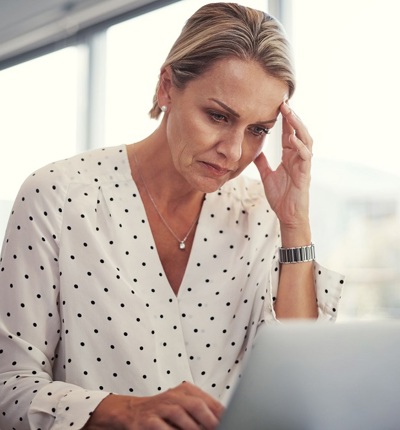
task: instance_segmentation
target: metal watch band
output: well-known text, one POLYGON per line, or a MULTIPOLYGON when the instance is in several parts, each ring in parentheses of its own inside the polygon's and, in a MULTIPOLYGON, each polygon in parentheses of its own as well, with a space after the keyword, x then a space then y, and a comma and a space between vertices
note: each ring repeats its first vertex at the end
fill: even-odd
POLYGON ((279 248, 279 255, 280 263, 286 264, 307 262, 315 260, 315 248, 313 243, 309 244, 311 245, 306 246, 290 248, 279 248))

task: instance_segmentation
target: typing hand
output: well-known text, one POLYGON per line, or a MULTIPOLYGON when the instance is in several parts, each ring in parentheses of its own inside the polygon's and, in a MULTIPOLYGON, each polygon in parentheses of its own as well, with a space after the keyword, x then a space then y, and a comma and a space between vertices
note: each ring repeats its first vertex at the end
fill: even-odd
POLYGON ((218 426, 220 417, 223 411, 222 405, 202 390, 190 383, 185 382, 176 387, 160 394, 148 397, 137 397, 121 395, 109 395, 100 403, 85 426, 84 430, 160 430, 180 429, 185 430, 214 430, 218 426))

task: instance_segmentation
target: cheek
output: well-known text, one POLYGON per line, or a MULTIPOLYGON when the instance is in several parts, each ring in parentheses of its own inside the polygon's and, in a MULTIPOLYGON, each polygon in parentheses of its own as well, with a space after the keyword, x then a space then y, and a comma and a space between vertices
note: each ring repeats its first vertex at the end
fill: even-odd
POLYGON ((185 149, 190 143, 185 125, 185 121, 175 114, 175 112, 171 112, 170 116, 168 118, 167 126, 166 130, 168 143, 173 159, 177 160, 181 158, 183 153, 185 149))
POLYGON ((250 140, 245 146, 243 150, 243 156, 242 158, 246 160, 247 164, 248 164, 255 160, 257 157, 262 151, 264 147, 265 141, 265 136, 264 139, 260 139, 256 140, 250 139, 250 140))
POLYGON ((177 111, 176 113, 174 112, 168 119, 167 131, 170 142, 173 145, 185 146, 183 147, 192 146, 197 141, 201 140, 201 137, 204 132, 204 127, 199 120, 196 119, 194 115, 190 115, 188 112, 177 111))
POLYGON ((167 139, 174 165, 178 171, 184 171, 190 167, 195 159, 197 154, 203 152, 206 135, 201 124, 188 115, 182 115, 176 116, 172 115, 168 118, 167 131, 167 139))
POLYGON ((251 164, 257 157, 262 151, 264 144, 263 142, 258 142, 256 145, 253 141, 251 144, 245 145, 244 145, 242 154, 237 171, 235 173, 235 177, 237 176, 251 164))

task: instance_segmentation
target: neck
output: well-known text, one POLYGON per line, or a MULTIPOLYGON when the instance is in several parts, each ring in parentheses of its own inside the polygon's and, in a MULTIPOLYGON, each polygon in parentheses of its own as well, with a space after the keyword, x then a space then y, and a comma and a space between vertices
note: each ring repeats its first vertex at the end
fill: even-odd
POLYGON ((128 146, 128 155, 133 178, 138 185, 143 178, 147 190, 155 201, 159 209, 164 213, 173 215, 177 212, 187 211, 194 207, 198 212, 204 197, 204 193, 192 188, 180 174, 176 170, 171 158, 169 148, 167 143, 161 144, 157 144, 156 139, 152 139, 153 134, 150 137, 140 142, 128 146), (135 154, 139 165, 140 175, 135 162, 134 154, 135 154))
MULTIPOLYGON (((190 201, 182 203, 180 210, 176 210, 176 215, 173 210, 171 220, 167 220, 171 216, 165 209, 161 209, 160 203, 164 201, 165 197, 157 203, 149 188, 143 175, 136 151, 137 147, 132 147, 131 154, 133 159, 134 167, 132 170, 133 177, 137 184, 150 221, 151 208, 154 209, 161 221, 172 236, 178 241, 180 250, 184 251, 186 248, 186 242, 190 235, 194 230, 199 218, 201 209, 201 202, 195 201, 194 204, 190 201), (192 219, 191 224, 183 234, 179 234, 183 226, 187 223, 188 219, 192 219), (174 228, 172 221, 179 224, 174 228), (149 209, 149 200, 151 204, 149 209), (139 176, 139 182, 137 179, 139 176)), ((179 199, 183 202, 182 195, 179 199)), ((164 208, 168 208, 166 204, 164 208)))

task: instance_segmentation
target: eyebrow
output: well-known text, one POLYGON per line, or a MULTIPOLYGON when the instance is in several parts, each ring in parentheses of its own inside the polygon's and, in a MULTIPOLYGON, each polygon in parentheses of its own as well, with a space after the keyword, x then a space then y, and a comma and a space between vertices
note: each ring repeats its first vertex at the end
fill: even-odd
MULTIPOLYGON (((240 118, 240 114, 221 101, 217 99, 213 98, 208 99, 212 101, 213 101, 219 105, 235 117, 240 118)), ((275 119, 271 120, 261 121, 257 121, 257 123, 264 124, 272 124, 276 123, 277 119, 276 117, 275 119)))

